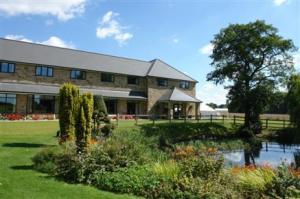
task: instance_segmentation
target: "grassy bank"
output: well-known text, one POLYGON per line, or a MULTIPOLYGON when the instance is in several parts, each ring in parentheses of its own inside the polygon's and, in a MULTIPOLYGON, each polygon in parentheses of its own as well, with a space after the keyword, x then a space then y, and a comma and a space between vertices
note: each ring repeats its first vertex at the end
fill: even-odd
POLYGON ((101 191, 95 188, 78 184, 68 184, 62 181, 59 181, 47 175, 33 170, 31 158, 45 146, 56 145, 57 141, 54 136, 58 128, 58 122, 52 122, 48 121, 46 122, 0 122, 0 198, 3 199, 26 198, 30 199, 63 198, 105 198, 110 199, 114 198, 119 199, 135 198, 132 196, 115 194, 107 192, 101 191))

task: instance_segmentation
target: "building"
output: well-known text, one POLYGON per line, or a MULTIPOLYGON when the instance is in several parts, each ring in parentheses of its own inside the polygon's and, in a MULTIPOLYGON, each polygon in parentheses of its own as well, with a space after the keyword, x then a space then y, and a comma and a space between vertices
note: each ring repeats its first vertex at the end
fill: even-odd
POLYGON ((58 113, 58 94, 60 86, 64 83, 70 82, 76 85, 80 88, 80 92, 90 92, 96 95, 102 95, 105 99, 109 114, 138 114, 165 115, 171 117, 194 116, 198 113, 200 101, 195 98, 195 88, 197 81, 160 60, 145 61, 82 51, 5 39, 0 39, 0 113, 40 114, 53 113, 58 113))

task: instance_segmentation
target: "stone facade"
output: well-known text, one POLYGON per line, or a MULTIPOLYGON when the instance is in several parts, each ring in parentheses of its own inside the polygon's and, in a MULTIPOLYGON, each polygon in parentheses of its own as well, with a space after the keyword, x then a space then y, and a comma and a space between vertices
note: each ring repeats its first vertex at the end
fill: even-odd
MULTIPOLYGON (((168 109, 168 104, 166 103, 162 103, 158 104, 158 101, 161 97, 166 91, 175 87, 179 88, 181 91, 191 96, 195 97, 196 93, 196 86, 195 82, 190 82, 190 87, 187 89, 180 89, 179 86, 180 80, 178 80, 168 79, 168 84, 166 87, 162 87, 157 85, 157 78, 155 77, 148 77, 147 80, 147 87, 148 87, 147 91, 148 101, 147 112, 150 113, 167 114, 164 110, 168 109)), ((187 112, 188 113, 186 114, 195 115, 195 104, 193 103, 182 103, 185 108, 187 112)), ((173 102, 172 105, 174 104, 173 102)))
POLYGON ((120 90, 128 90, 132 89, 138 91, 142 91, 146 92, 146 81, 144 77, 139 77, 139 84, 137 85, 127 84, 127 75, 118 74, 114 74, 115 81, 111 83, 109 82, 101 82, 101 72, 84 70, 86 73, 86 80, 75 80, 70 78, 70 74, 72 69, 68 68, 58 67, 53 67, 53 77, 35 76, 36 65, 32 64, 21 64, 17 63, 15 73, 0 73, 0 78, 2 82, 11 82, 32 83, 43 84, 60 85, 64 83, 69 82, 82 87, 93 88, 101 87, 101 89, 120 90))
MULTIPOLYGON (((63 83, 70 82, 80 87, 89 88, 97 88, 101 89, 125 91, 131 90, 144 92, 147 95, 148 101, 141 101, 135 100, 137 113, 135 114, 151 114, 153 113, 164 114, 164 110, 168 109, 169 104, 163 103, 158 103, 158 99, 168 90, 176 87, 188 95, 195 97, 196 83, 191 81, 189 89, 180 89, 179 86, 180 80, 168 79, 168 85, 165 87, 157 86, 157 77, 138 77, 139 85, 132 85, 127 83, 127 75, 121 74, 114 74, 114 82, 101 82, 101 72, 97 71, 92 71, 86 70, 86 80, 74 80, 70 78, 72 68, 58 67, 53 67, 53 77, 37 76, 35 72, 37 65, 33 64, 16 63, 15 73, 0 73, 0 82, 29 83, 61 86, 63 83)), ((16 102, 17 100, 16 111, 18 113, 30 113, 32 100, 29 95, 23 94, 17 94, 16 102)), ((117 110, 119 114, 127 114, 127 99, 117 99, 117 110)), ((195 103, 181 103, 188 114, 195 115, 195 103)), ((56 99, 55 106, 55 111, 57 114, 58 108, 58 104, 56 99)))

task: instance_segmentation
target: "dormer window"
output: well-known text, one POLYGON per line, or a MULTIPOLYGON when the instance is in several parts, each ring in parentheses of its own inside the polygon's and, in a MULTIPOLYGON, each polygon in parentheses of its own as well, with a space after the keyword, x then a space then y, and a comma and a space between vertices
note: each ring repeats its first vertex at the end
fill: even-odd
POLYGON ((157 78, 157 85, 163 87, 167 87, 168 85, 168 80, 166 79, 161 78, 157 78))
POLYGON ((101 73, 101 81, 104 82, 114 82, 114 75, 110 73, 101 73))
POLYGON ((53 67, 43 66, 37 66, 36 69, 36 76, 42 76, 49 77, 53 77, 53 67))
POLYGON ((85 80, 86 78, 86 72, 81 70, 72 70, 71 73, 70 78, 72 79, 85 80))
POLYGON ((190 82, 186 81, 180 81, 179 86, 180 88, 185 89, 189 89, 190 87, 190 82))

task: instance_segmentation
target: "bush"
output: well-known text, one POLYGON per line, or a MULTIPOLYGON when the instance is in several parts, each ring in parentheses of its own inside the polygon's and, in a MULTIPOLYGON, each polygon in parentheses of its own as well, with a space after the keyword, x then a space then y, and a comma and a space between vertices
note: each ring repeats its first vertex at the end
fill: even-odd
POLYGON ((73 85, 69 83, 65 83, 60 89, 59 94, 59 120, 60 130, 61 142, 63 142, 69 139, 73 139, 75 135, 75 125, 76 115, 78 110, 79 96, 79 89, 73 85))
POLYGON ((253 166, 246 166, 248 167, 234 168, 233 170, 235 178, 238 188, 243 194, 243 195, 247 197, 254 198, 262 197, 267 191, 272 189, 272 186, 274 182, 276 174, 275 173, 272 168, 268 167, 259 167, 257 168, 253 166))
POLYGON ((137 195, 146 196, 150 196, 154 190, 160 183, 160 178, 153 172, 149 166, 135 166, 128 168, 121 168, 114 172, 107 172, 99 171, 94 174, 95 185, 99 188, 104 190, 122 193, 131 193, 137 195))
POLYGON ((292 168, 289 168, 283 164, 277 168, 277 174, 274 181, 274 188, 276 191, 277 195, 284 198, 285 197, 290 197, 299 198, 300 196, 299 189, 300 191, 300 178, 297 172, 296 174, 292 168))
POLYGON ((38 170, 39 171, 47 173, 54 174, 55 168, 55 160, 57 156, 59 150, 55 147, 51 147, 53 148, 48 148, 44 149, 35 155, 32 159, 32 160, 34 164, 34 169, 38 170))
POLYGON ((93 104, 93 98, 92 94, 88 93, 84 93, 80 98, 79 107, 79 111, 76 118, 76 124, 75 126, 76 130, 75 135, 76 133, 76 143, 78 150, 79 151, 83 151, 87 147, 90 142, 92 129, 92 124, 93 104))
POLYGON ((230 132, 224 125, 213 123, 164 123, 160 124, 152 125, 146 124, 148 125, 142 125, 142 129, 148 137, 149 136, 160 136, 165 138, 167 142, 174 143, 185 141, 187 141, 208 138, 222 138, 231 137, 235 135, 235 134, 230 132))

